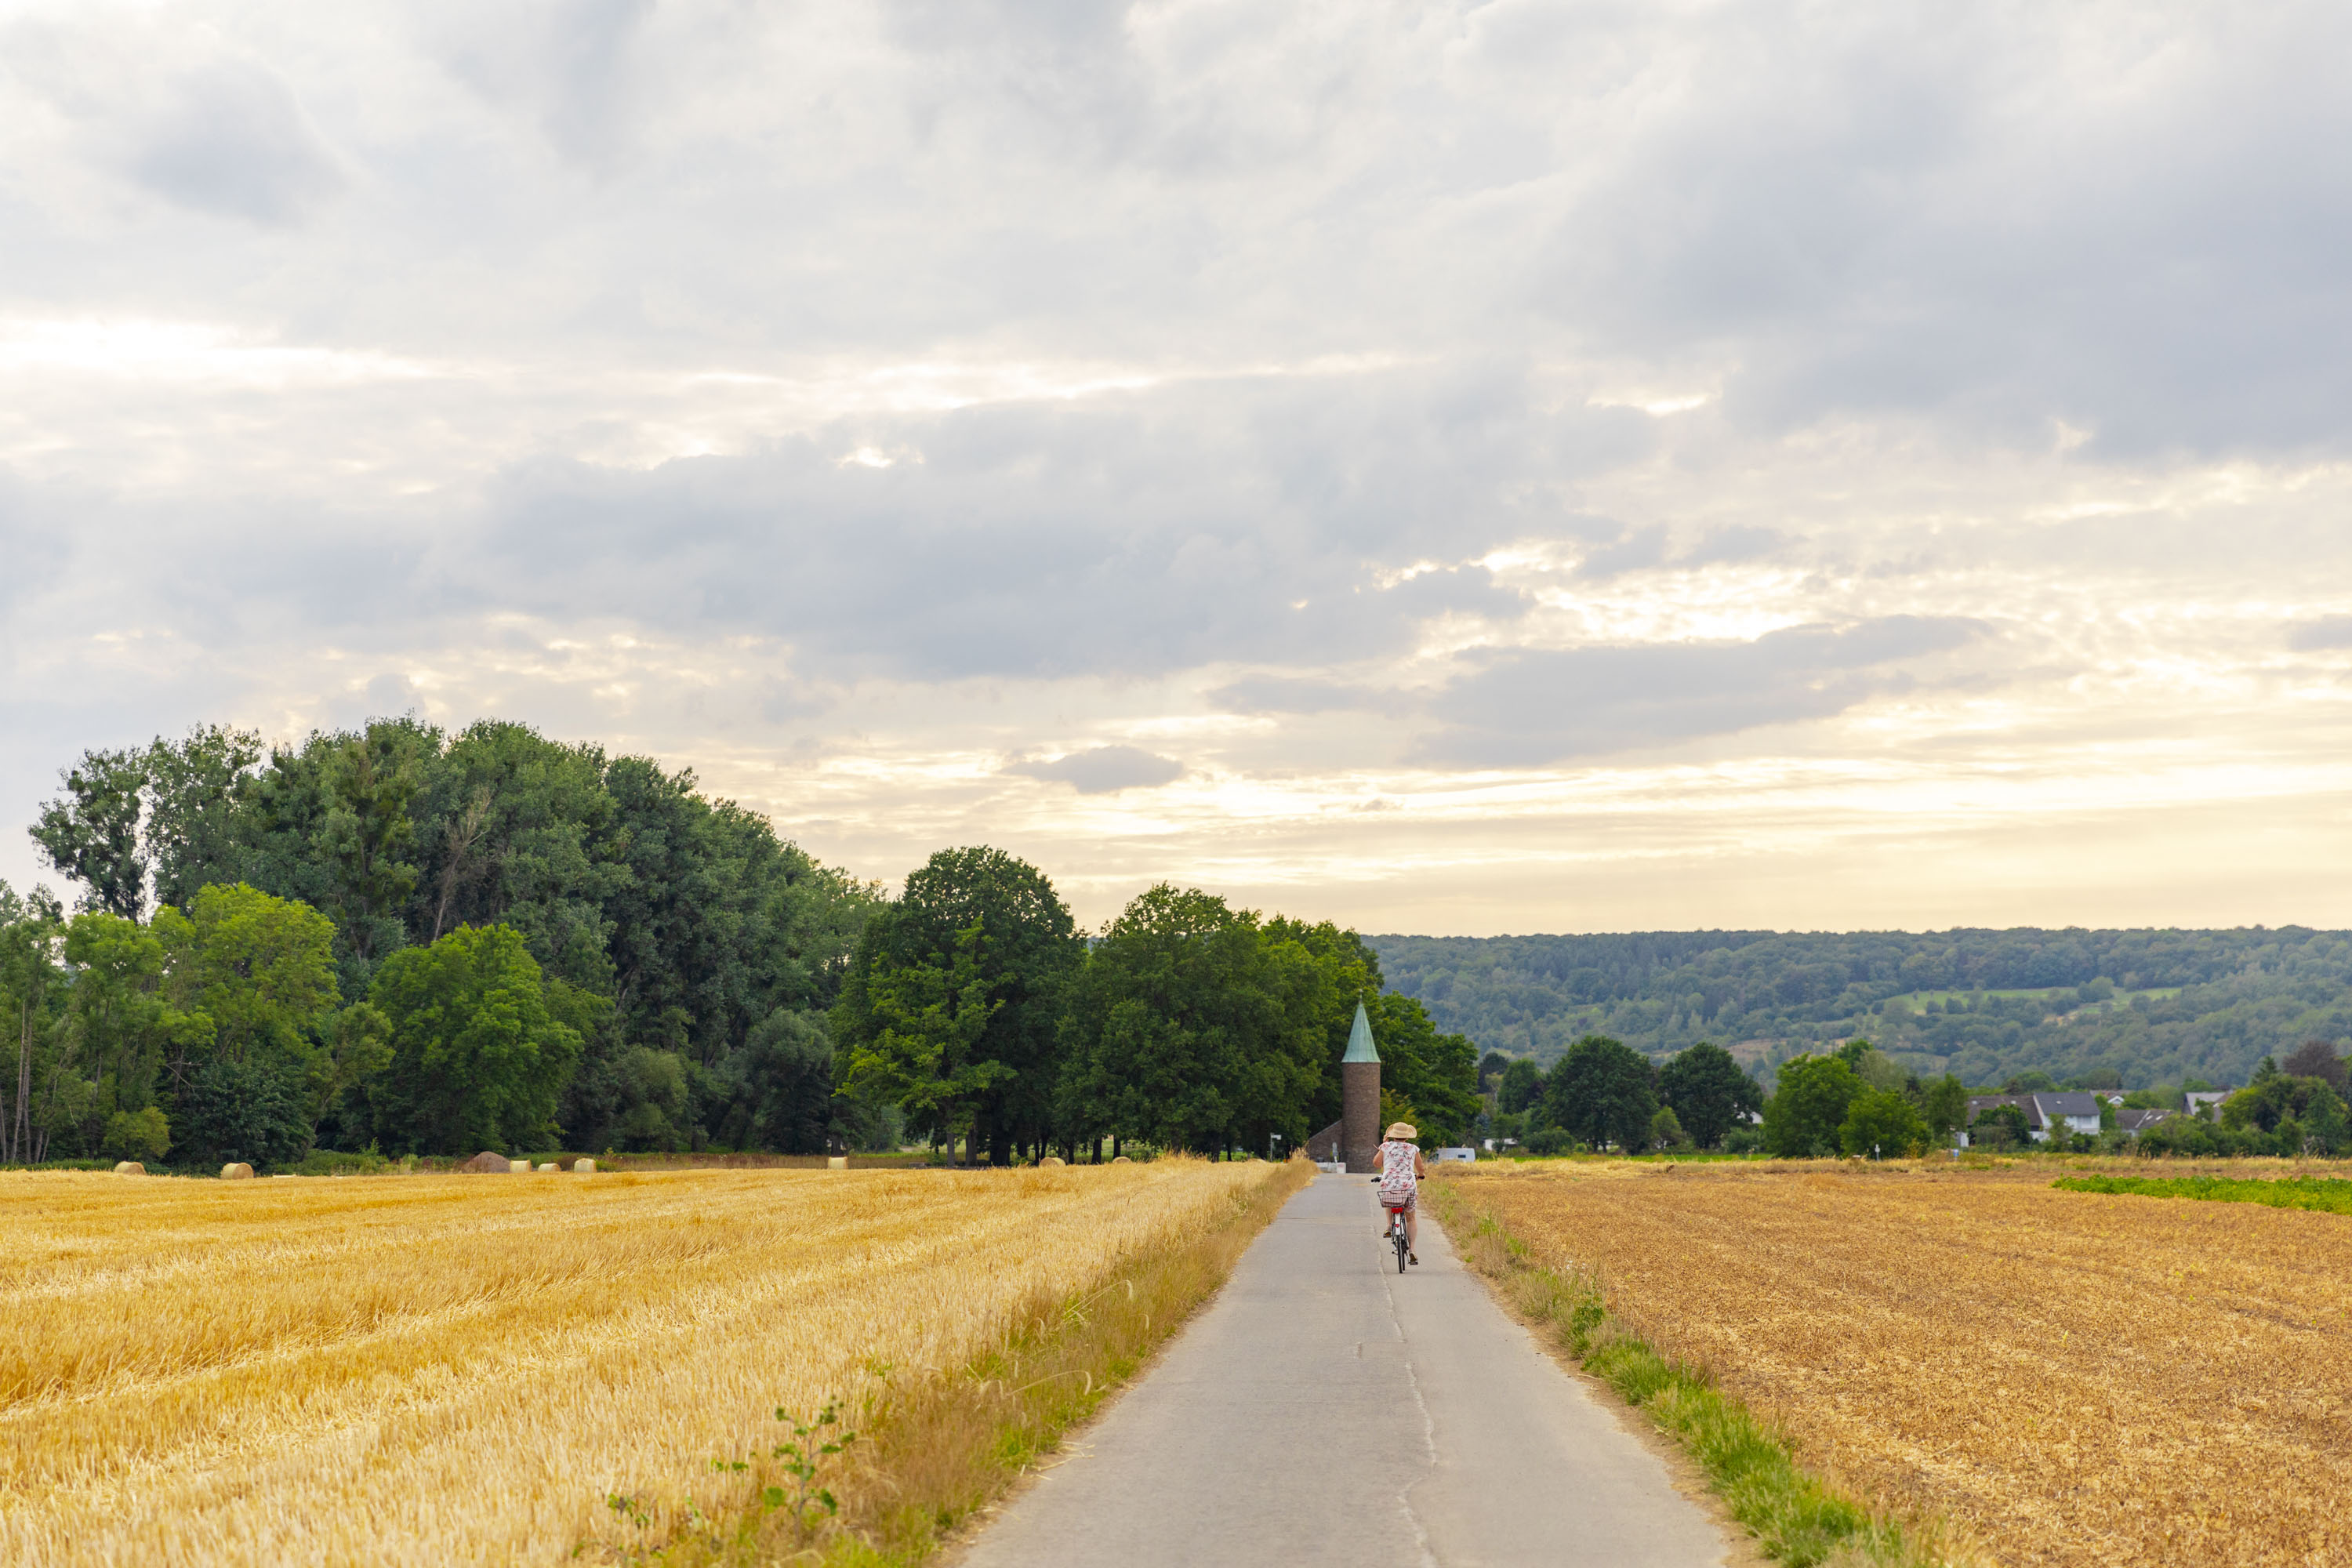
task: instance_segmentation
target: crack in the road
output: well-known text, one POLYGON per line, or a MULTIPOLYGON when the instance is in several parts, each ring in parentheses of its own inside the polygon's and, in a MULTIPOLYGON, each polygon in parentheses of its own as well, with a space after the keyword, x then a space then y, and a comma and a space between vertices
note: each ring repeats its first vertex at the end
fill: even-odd
POLYGON ((1398 1501, 1412 1529, 1421 1568, 1440 1568, 1426 1529, 1412 1498, 1415 1490, 1436 1476, 1437 1458, 1433 1418, 1422 1392, 1420 1382, 1398 1315, 1393 1286, 1384 1267, 1381 1271, 1383 1296, 1397 1341, 1406 1352, 1401 1356, 1407 1383, 1421 1417, 1425 1461, 1423 1475, 1400 1490, 1398 1501))

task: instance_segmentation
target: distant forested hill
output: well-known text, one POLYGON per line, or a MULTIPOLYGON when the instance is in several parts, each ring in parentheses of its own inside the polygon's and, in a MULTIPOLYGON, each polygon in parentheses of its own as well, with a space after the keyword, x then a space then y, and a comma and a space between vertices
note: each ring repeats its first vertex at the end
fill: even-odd
POLYGON ((1924 1072, 1954 1071, 1971 1084, 1991 1084, 2036 1068, 2061 1080, 2133 1088, 2191 1077, 2242 1085, 2264 1054, 2284 1055, 2304 1039, 2352 1040, 2352 933, 2293 928, 2215 931, 1959 930, 1939 932, 1796 933, 1711 931, 1479 938, 1370 937, 1392 986, 1422 1001, 1441 1029, 1469 1035, 1479 1047, 1549 1062, 1587 1032, 1612 1035, 1654 1057, 1710 1038, 1761 1069, 1817 1046, 1864 1035, 1924 1072))

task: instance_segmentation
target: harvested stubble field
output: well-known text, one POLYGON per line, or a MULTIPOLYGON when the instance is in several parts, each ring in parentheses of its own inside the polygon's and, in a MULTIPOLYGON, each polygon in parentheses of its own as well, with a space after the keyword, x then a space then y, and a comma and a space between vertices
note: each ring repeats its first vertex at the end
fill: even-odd
POLYGON ((961 1366, 1042 1300, 1099 1289, 1125 1265, 1179 1245, 1277 1173, 1275 1167, 1174 1160, 1146 1164, 996 1172, 685 1172, 663 1174, 382 1177, 222 1183, 57 1173, 1 1174, 0 1561, 40 1564, 553 1562, 610 1536, 609 1492, 678 1500, 710 1480, 710 1461, 772 1443, 776 1405, 807 1410, 961 1366))
MULTIPOLYGON (((2022 1564, 2352 1563, 2352 1216, 2263 1206, 2053 1191, 2046 1162, 2000 1169, 1578 1163, 1454 1172, 1468 1213, 1489 1212, 1547 1268, 1592 1270, 1618 1317, 1661 1349, 1706 1368, 1759 1413, 1783 1425, 1801 1457, 1888 1507, 1947 1519, 1998 1562, 2022 1564)), ((2287 1175, 2281 1162, 2243 1162, 2210 1173, 2287 1175)))

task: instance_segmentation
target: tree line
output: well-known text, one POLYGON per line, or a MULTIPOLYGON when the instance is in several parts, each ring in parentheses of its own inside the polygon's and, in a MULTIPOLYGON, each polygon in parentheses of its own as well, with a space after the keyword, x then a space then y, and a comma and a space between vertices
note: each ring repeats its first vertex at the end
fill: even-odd
POLYGON ((1616 1039, 1591 1035, 1575 1042, 1547 1072, 1528 1058, 1507 1058, 1491 1052, 1481 1063, 1494 1085, 1491 1094, 1496 1131, 1539 1154, 1580 1148, 1635 1152, 1709 1150, 1799 1159, 1837 1154, 1899 1157, 1949 1140, 1953 1130, 1969 1125, 1969 1090, 1953 1076, 1925 1082, 1868 1040, 1851 1040, 1829 1055, 1802 1055, 1783 1064, 1770 1094, 1726 1050, 1707 1041, 1693 1045, 1659 1065, 1616 1039))
POLYGON ((1995 1084, 2029 1071, 2113 1088, 2197 1078, 2242 1084, 2263 1056, 2280 1057, 2307 1038, 2352 1039, 2352 933, 2261 927, 2222 931, 2037 929, 1831 933, 1705 931, 1478 938, 1370 937, 1397 988, 1423 1001, 1441 1027, 1468 1034, 1481 1047, 1551 1063, 1585 1035, 1612 1037, 1657 1059, 1702 1039, 1757 1042, 1767 1065, 1865 1036, 1912 1070, 1995 1084))
MULTIPOLYGON (((1769 1093, 1722 1047, 1701 1041, 1658 1065, 1621 1041, 1595 1036, 1580 1038, 1548 1071, 1531 1059, 1488 1052, 1479 1067, 1492 1131, 1540 1155, 1581 1149, 1640 1153, 1705 1150, 1800 1159, 1829 1155, 1898 1157, 1951 1146, 1963 1129, 1977 1148, 2022 1150, 2036 1146, 2021 1107, 2003 1103, 1971 1111, 1970 1099, 2021 1095, 2057 1089, 2043 1073, 2022 1075, 1994 1089, 1970 1089, 1953 1074, 1927 1080, 1867 1039, 1853 1039, 1827 1053, 1801 1055, 1782 1064, 1769 1093)), ((2156 1154, 2333 1156, 2352 1154, 2351 1065, 2326 1041, 2313 1039, 2279 1063, 2266 1057, 2245 1086, 2199 1116, 2174 1116, 2133 1135, 2119 1131, 2117 1111, 2135 1108, 2183 1110, 2183 1089, 2169 1087, 2099 1099, 2100 1132, 2053 1132, 2052 1149, 2156 1154)), ((2189 1089, 2211 1087, 2190 1079, 2189 1089)))
POLYGON ((941 851, 894 899, 781 841, 762 816, 701 794, 692 773, 488 721, 452 734, 407 717, 266 748, 255 734, 211 726, 142 748, 86 752, 31 831, 47 861, 81 889, 77 910, 0 887, 0 1015, 14 1026, 16 1070, 0 1087, 0 1161, 106 1156, 287 1166, 314 1148, 435 1153, 552 1149, 815 1151, 893 1145, 908 1131, 994 1159, 1121 1138, 1176 1148, 1280 1147, 1337 1116, 1337 1060, 1358 1001, 1371 1009, 1395 1089, 1438 1135, 1464 1137, 1478 1110, 1472 1047, 1383 985, 1378 959, 1353 932, 1236 910, 1201 891, 1153 888, 1099 934, 1081 933, 1042 872, 992 848, 941 851))

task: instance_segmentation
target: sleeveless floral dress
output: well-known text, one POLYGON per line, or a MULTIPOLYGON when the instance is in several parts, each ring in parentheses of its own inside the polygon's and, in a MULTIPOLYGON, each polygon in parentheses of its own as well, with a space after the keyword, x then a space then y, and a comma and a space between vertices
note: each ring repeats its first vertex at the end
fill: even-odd
POLYGON ((1381 1144, 1381 1173, 1378 1192, 1380 1204, 1388 1208, 1415 1208, 1417 1204, 1416 1144, 1392 1140, 1381 1144))

